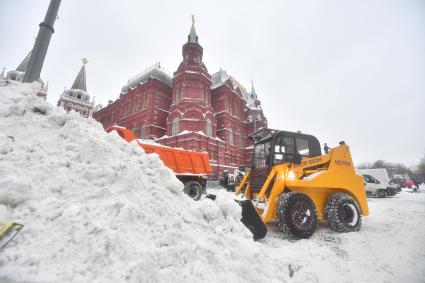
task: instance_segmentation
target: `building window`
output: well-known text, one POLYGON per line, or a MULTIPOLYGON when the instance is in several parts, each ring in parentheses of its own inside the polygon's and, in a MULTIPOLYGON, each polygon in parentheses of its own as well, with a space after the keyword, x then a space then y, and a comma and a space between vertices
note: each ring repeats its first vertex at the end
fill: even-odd
POLYGON ((147 95, 146 92, 143 96, 142 103, 142 109, 145 109, 147 106, 147 95))
POLYGON ((239 136, 239 146, 242 148, 246 147, 244 145, 244 141, 243 136, 241 133, 239 136))
POLYGON ((232 145, 234 145, 234 133, 232 128, 230 128, 229 131, 229 143, 232 145))
POLYGON ((204 90, 204 103, 207 104, 208 104, 208 91, 205 87, 203 90, 204 90))
POLYGON ((209 137, 213 136, 212 135, 212 123, 210 119, 207 119, 206 122, 206 135, 209 137))
POLYGON ((135 97, 132 101, 133 105, 132 106, 132 113, 135 113, 136 112, 137 102, 136 98, 135 97))
POLYGON ((146 137, 146 124, 143 123, 141 126, 141 129, 139 138, 141 139, 145 139, 146 137))
POLYGON ((179 101, 181 98, 181 90, 179 86, 176 90, 176 101, 179 101))
POLYGON ((177 117, 173 119, 172 122, 172 134, 173 136, 178 134, 179 132, 179 123, 180 119, 177 117))

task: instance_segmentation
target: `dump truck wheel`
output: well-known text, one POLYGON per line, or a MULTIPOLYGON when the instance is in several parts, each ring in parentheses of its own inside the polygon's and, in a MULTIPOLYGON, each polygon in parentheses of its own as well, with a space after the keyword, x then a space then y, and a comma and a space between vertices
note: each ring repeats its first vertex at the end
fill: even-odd
POLYGON ((358 231, 361 226, 361 218, 360 209, 358 204, 356 200, 347 193, 333 193, 328 200, 324 212, 324 216, 330 228, 338 232, 349 232, 358 231))
POLYGON ((195 181, 190 181, 186 183, 185 184, 184 192, 191 198, 196 201, 200 200, 202 196, 202 187, 199 182, 195 181))
POLYGON ((315 231, 318 223, 316 209, 314 204, 308 196, 302 193, 296 192, 291 192, 287 193, 284 193, 280 196, 278 206, 278 211, 279 225, 284 232, 295 238, 309 238, 315 231))

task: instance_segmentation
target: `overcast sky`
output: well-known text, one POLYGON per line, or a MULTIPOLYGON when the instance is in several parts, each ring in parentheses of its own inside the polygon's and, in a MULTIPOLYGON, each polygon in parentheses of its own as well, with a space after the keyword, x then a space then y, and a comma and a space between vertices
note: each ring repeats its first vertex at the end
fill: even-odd
MULTIPOLYGON (((248 88, 252 78, 271 128, 309 133, 334 147, 342 139, 351 147, 354 163, 382 159, 392 162, 402 162, 409 166, 417 163, 425 150, 425 0, 288 1, 150 1, 62 0, 59 15, 41 75, 42 79, 49 82, 48 101, 55 105, 64 88, 71 86, 82 64, 80 59, 87 56, 87 85, 89 94, 104 105, 110 99, 116 99, 127 80, 156 62, 171 72, 176 70, 181 60, 181 47, 186 42, 191 23, 190 15, 195 14, 199 41, 204 49, 204 61, 211 75, 222 68, 248 88)), ((0 0, 0 67, 6 67, 6 71, 14 69, 32 48, 38 31, 38 25, 44 18, 50 0, 0 0)))

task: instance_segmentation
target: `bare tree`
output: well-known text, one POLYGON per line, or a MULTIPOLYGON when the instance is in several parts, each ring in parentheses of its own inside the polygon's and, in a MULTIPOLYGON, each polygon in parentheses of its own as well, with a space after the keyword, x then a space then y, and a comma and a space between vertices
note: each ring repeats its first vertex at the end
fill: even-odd
POLYGON ((424 154, 419 163, 415 171, 415 174, 418 178, 420 182, 425 182, 425 154, 424 154))

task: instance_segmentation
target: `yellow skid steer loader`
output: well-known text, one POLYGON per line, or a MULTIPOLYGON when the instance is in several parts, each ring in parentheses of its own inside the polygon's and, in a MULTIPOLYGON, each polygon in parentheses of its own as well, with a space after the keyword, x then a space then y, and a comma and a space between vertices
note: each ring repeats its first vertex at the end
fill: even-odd
POLYGON ((266 223, 277 223, 284 232, 295 238, 309 238, 315 231, 319 221, 327 222, 330 228, 339 232, 359 231, 361 224, 361 215, 368 215, 368 207, 363 179, 355 173, 349 148, 343 141, 336 147, 330 150, 329 154, 321 155, 320 143, 314 136, 305 134, 267 129, 262 129, 251 135, 255 142, 251 170, 247 172, 236 190, 236 195, 242 195, 242 199, 238 201, 242 207, 242 221, 252 232, 255 240, 264 238, 267 232, 266 223))

